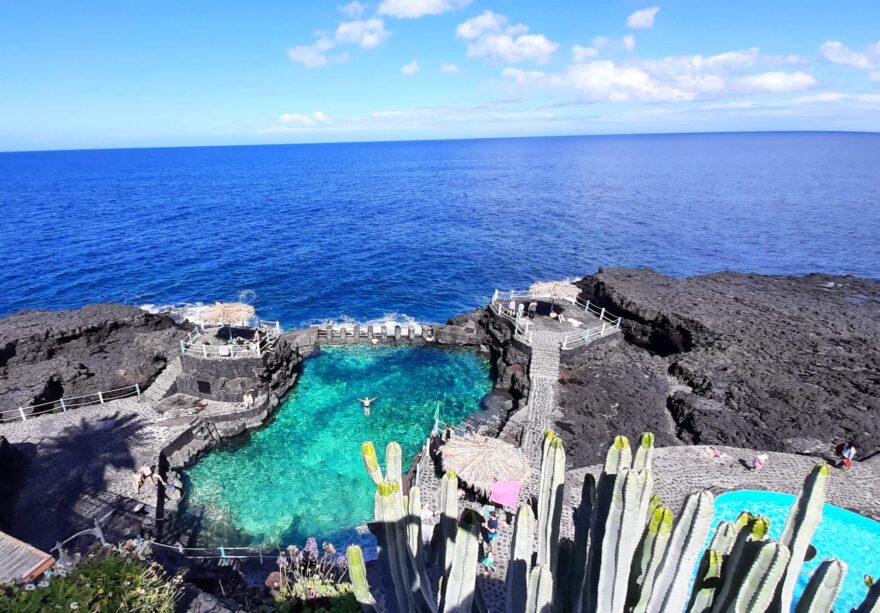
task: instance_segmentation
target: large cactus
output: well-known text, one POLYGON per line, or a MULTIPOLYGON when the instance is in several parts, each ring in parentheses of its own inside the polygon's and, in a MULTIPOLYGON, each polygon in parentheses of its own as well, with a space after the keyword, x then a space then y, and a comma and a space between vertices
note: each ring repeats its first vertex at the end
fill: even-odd
POLYGON ((346 556, 348 563, 348 567, 349 577, 352 584, 354 594, 356 599, 366 613, 377 613, 378 610, 376 601, 369 590, 369 585, 367 581, 366 570, 361 547, 356 545, 350 545, 346 551, 346 556))
POLYGON ((525 613, 528 593, 528 585, 533 549, 533 537, 532 533, 533 515, 529 505, 521 505, 517 512, 511 546, 511 554, 508 564, 506 580, 506 613, 525 613))
POLYGON ((820 464, 813 469, 806 479, 804 485, 790 511, 779 542, 789 548, 792 555, 777 597, 777 606, 783 611, 790 611, 797 581, 808 547, 821 520, 825 496, 825 492, 830 470, 827 465, 820 464))
POLYGON ((548 430, 544 439, 543 456, 544 460, 540 479, 537 515, 538 535, 537 564, 547 566, 551 573, 555 572, 558 559, 558 547, 564 491, 565 473, 565 461, 566 457, 562 441, 548 430))
MULTIPOLYGON (((558 544, 565 457, 561 440, 548 431, 544 444, 537 519, 527 504, 518 509, 506 581, 506 612, 651 613, 686 610, 690 613, 781 613, 789 577, 798 575, 823 502, 828 469, 820 466, 810 473, 791 512, 780 543, 768 539, 769 520, 743 512, 735 522, 720 522, 707 551, 700 555, 709 532, 715 499, 707 491, 689 495, 677 520, 652 494, 651 457, 654 437, 642 434, 634 461, 627 439, 618 436, 609 451, 598 485, 590 475, 585 478, 580 505, 574 514, 575 538, 563 547, 558 544), (532 569, 533 525, 537 524, 538 564, 532 569), (688 599, 687 587, 700 558, 693 591, 688 599), (566 569, 553 570, 561 551, 566 569)), ((438 529, 442 570, 439 598, 433 595, 421 549, 421 492, 414 486, 404 498, 395 457, 400 447, 389 444, 386 477, 378 483, 375 499, 376 521, 371 527, 377 535, 380 563, 387 581, 386 602, 392 613, 489 613, 476 587, 481 516, 466 508, 460 526, 456 524, 458 479, 453 472, 443 476, 440 495, 443 518, 438 529)), ((847 568, 837 560, 826 560, 815 573, 794 612, 799 613, 829 613, 847 568)), ((360 548, 349 548, 348 554, 356 599, 367 613, 376 613, 378 606, 369 592, 360 548)), ((880 613, 880 587, 873 585, 856 613, 880 613)), ((365 465, 372 480, 382 475, 371 443, 362 447, 365 465)))

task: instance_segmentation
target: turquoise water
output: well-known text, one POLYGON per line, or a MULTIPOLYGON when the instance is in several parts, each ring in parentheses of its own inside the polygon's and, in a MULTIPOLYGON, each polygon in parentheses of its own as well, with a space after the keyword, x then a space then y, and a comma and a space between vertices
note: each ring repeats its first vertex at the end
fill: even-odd
MULTIPOLYGON (((867 574, 877 577, 880 573, 880 523, 828 503, 824 507, 822 520, 811 543, 817 549, 817 555, 803 566, 796 590, 798 597, 805 587, 811 574, 823 559, 837 558, 849 565, 843 587, 834 607, 834 611, 848 611, 858 605, 867 593, 862 577, 867 574)), ((768 517, 771 521, 770 536, 775 539, 779 539, 795 495, 749 490, 741 490, 720 495, 716 500, 715 521, 734 521, 741 511, 745 510, 768 517)))
POLYGON ((374 488, 364 469, 360 454, 361 442, 372 439, 382 462, 387 442, 397 440, 404 451, 404 471, 428 435, 439 400, 443 418, 454 424, 480 409, 481 401, 492 389, 488 360, 472 352, 424 348, 365 347, 361 348, 328 348, 304 361, 301 378, 268 425, 202 457, 185 473, 186 501, 183 520, 200 525, 198 543, 218 545, 261 545, 302 543, 310 535, 339 545, 357 540, 353 527, 372 517, 374 488), (370 417, 364 416, 362 406, 356 398, 375 397, 370 417))

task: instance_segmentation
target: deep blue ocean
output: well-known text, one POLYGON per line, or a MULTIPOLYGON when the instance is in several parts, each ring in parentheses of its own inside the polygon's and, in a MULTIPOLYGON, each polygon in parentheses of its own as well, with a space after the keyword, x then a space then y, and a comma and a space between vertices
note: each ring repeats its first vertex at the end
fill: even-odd
POLYGON ((494 288, 524 288, 533 280, 582 276, 601 266, 649 266, 677 277, 726 269, 767 273, 834 272, 880 278, 880 135, 839 133, 748 133, 685 135, 615 136, 310 145, 0 153, 0 315, 27 308, 69 308, 100 300, 161 306, 243 298, 255 304, 259 315, 291 326, 343 315, 366 321, 394 312, 433 322, 487 302, 494 288))

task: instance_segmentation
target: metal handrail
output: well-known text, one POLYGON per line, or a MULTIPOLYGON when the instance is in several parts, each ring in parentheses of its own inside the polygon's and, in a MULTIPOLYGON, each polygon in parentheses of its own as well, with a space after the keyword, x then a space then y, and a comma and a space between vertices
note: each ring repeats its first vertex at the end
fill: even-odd
POLYGON ((130 397, 135 395, 140 396, 142 391, 137 383, 132 386, 100 391, 76 397, 66 398, 61 398, 57 400, 35 405, 29 405, 6 411, 0 411, 0 424, 18 420, 25 421, 30 417, 51 412, 60 407, 64 413, 69 409, 96 404, 104 404, 110 401, 130 397), (105 396, 118 392, 126 392, 109 398, 105 396), (97 399, 83 402, 75 402, 94 397, 97 399), (52 407, 42 411, 32 411, 44 407, 52 407), (24 412, 29 409, 30 415, 24 412))

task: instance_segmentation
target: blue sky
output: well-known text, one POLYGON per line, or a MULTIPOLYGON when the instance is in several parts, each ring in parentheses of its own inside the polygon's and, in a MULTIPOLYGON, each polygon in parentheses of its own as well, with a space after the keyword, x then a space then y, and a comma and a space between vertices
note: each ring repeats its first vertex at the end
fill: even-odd
POLYGON ((311 142, 579 134, 755 130, 880 130, 880 3, 875 0, 651 0, 647 1, 379 0, 372 2, 267 2, 189 1, 121 2, 4 0, 0 5, 0 150, 311 142))

